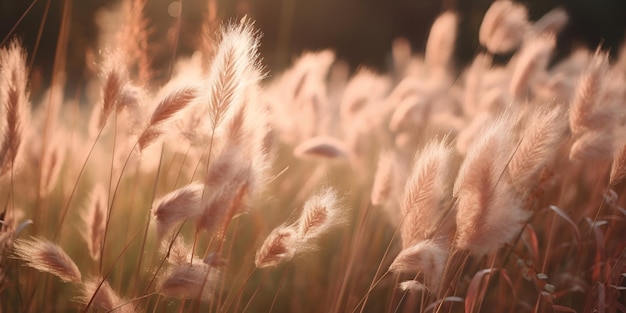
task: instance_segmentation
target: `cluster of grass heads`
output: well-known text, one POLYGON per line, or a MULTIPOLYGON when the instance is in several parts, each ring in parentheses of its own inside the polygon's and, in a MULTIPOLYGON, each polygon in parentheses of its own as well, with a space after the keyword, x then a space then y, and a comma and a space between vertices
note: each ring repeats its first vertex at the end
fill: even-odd
MULTIPOLYGON (((484 48, 467 69, 455 69, 452 58, 458 17, 446 11, 433 24, 423 56, 415 53, 400 39, 392 47, 393 63, 387 74, 361 68, 352 73, 328 50, 302 54, 285 73, 267 75, 258 62, 259 33, 248 18, 225 24, 189 58, 178 60, 167 83, 156 85, 146 46, 148 22, 141 14, 145 1, 135 0, 122 7, 121 26, 102 49, 97 66, 100 75, 89 84, 90 100, 72 101, 62 95, 63 85, 53 83, 42 104, 30 107, 26 53, 15 39, 0 49, 0 199, 2 206, 0 241, 0 311, 5 312, 188 312, 622 312, 626 277, 626 200, 622 198, 626 173, 626 51, 612 61, 603 51, 577 50, 557 63, 551 62, 556 35, 568 20, 563 10, 556 9, 537 21, 528 21, 526 8, 509 1, 495 1, 483 19, 478 39, 484 48), (492 60, 500 54, 513 56, 502 65, 492 60)), ((207 17, 206 29, 216 21, 207 17)))

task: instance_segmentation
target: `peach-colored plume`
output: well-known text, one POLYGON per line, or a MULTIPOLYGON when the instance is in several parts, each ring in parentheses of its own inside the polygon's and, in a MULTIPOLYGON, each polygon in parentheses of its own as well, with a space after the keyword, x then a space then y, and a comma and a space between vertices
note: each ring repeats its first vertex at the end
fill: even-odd
POLYGON ((255 260, 255 264, 257 268, 272 267, 284 262, 290 261, 295 255, 297 247, 296 232, 292 227, 281 226, 276 228, 270 233, 256 253, 255 260))
POLYGON ((124 313, 130 313, 135 312, 134 306, 131 302, 126 304, 127 300, 121 298, 111 287, 109 283, 101 278, 91 278, 81 283, 81 294, 78 299, 78 302, 86 305, 91 301, 92 306, 97 309, 109 312, 124 313))
POLYGON ((611 185, 616 185, 622 182, 626 176, 626 143, 619 149, 617 149, 613 156, 613 159, 610 174, 610 179, 609 181, 611 185))
POLYGON ((394 184, 395 160, 394 154, 390 151, 386 151, 381 153, 378 161, 371 193, 371 201, 373 205, 383 205, 389 198, 394 184))
POLYGON ((186 107, 195 99, 197 92, 194 88, 183 87, 172 92, 160 100, 150 118, 146 127, 140 136, 137 142, 140 150, 144 149, 149 145, 163 132, 162 125, 167 121, 171 119, 178 113, 186 107))
POLYGON ((510 128, 513 124, 510 116, 503 115, 493 122, 486 125, 482 130, 481 136, 470 147, 466 157, 462 164, 454 186, 453 194, 458 198, 456 221, 457 228, 456 245, 459 249, 466 249, 478 256, 496 250, 503 244, 512 240, 531 214, 522 209, 522 201, 513 191, 506 179, 501 179, 506 169, 506 164, 512 153, 514 146, 512 133, 510 128))
POLYGON ((545 14, 538 20, 532 24, 531 29, 531 33, 536 34, 551 34, 555 35, 560 33, 562 29, 566 26, 569 21, 569 16, 564 8, 560 7, 556 7, 545 14))
POLYGON ((101 252, 104 237, 107 215, 107 193, 102 185, 97 185, 91 192, 86 208, 81 215, 83 223, 83 227, 81 233, 86 242, 91 257, 95 260, 99 259, 101 252))
POLYGON ((444 236, 450 229, 449 224, 441 220, 445 212, 442 206, 447 197, 449 186, 448 172, 452 155, 452 148, 443 140, 432 140, 426 147, 416 154, 415 163, 405 187, 401 205, 401 213, 404 218, 401 226, 402 246, 405 248, 413 245, 420 241, 430 238, 437 233, 444 236))
POLYGON ((546 35, 535 38, 526 41, 519 54, 511 79, 509 86, 509 91, 513 97, 520 99, 527 99, 535 82, 536 84, 536 78, 544 74, 550 58, 553 49, 555 45, 555 37, 552 35, 546 35))
POLYGON ((41 179, 39 185, 39 196, 43 197, 49 194, 56 186, 60 173, 65 161, 66 147, 64 142, 61 136, 54 136, 50 143, 44 151, 42 155, 41 168, 41 179))
POLYGON ((399 284, 399 288, 404 291, 413 292, 428 290, 428 288, 423 284, 415 280, 410 280, 402 282, 399 284))
POLYGON ((528 27, 527 14, 527 10, 523 5, 507 0, 494 1, 485 14, 479 30, 479 42, 484 46, 492 53, 507 53, 518 47, 522 41, 528 27))
POLYGON ((257 59, 259 41, 249 21, 244 19, 238 24, 229 24, 222 29, 220 41, 209 72, 209 84, 210 88, 209 108, 210 118, 214 128, 220 124, 230 107, 237 107, 242 104, 247 88, 253 84, 257 83, 261 76, 257 59))
POLYGON ((221 275, 220 270, 212 267, 202 262, 195 262, 191 264, 171 265, 167 270, 158 275, 157 292, 162 295, 167 297, 185 299, 198 299, 207 301, 211 301, 214 297, 214 291, 215 291, 221 275))
POLYGON ((29 121, 30 114, 29 93, 27 85, 27 78, 26 55, 18 40, 12 40, 7 48, 0 49, 0 105, 4 110, 4 123, 0 123, 0 130, 2 134, 0 149, 0 177, 17 167, 21 160, 19 155, 24 145, 24 130, 29 121))
POLYGON ((572 160, 576 159, 579 160, 604 159, 608 159, 612 157, 615 149, 615 137, 612 132, 598 131, 593 130, 583 133, 572 145, 570 151, 569 158, 572 160))
POLYGON ((302 212, 299 218, 295 223, 286 226, 282 225, 274 229, 268 236, 261 247, 257 251, 255 259, 255 263, 258 268, 275 266, 283 262, 290 261, 296 255, 305 252, 309 252, 314 248, 315 240, 328 231, 344 222, 344 218, 343 213, 338 205, 338 201, 336 191, 332 188, 327 188, 318 192, 309 198, 305 204, 302 212))
POLYGON ((305 203, 303 210, 297 224, 297 231, 300 238, 305 242, 317 238, 326 232, 331 228, 342 222, 341 208, 338 205, 338 201, 336 191, 331 188, 327 188, 310 197, 305 203))
POLYGON ((605 112, 600 101, 603 85, 609 69, 608 58, 607 54, 598 52, 593 57, 588 67, 578 81, 574 97, 571 103, 569 119, 571 129, 574 134, 580 134, 587 129, 596 129, 605 127, 607 121, 610 117, 610 112, 605 112))
POLYGON ((197 217, 201 214, 201 201, 204 185, 200 183, 193 183, 173 191, 158 199, 153 205, 153 214, 157 223, 157 237, 161 239, 166 235, 172 226, 186 219, 193 219, 197 217))
POLYGON ((314 157, 319 157, 332 159, 336 158, 345 157, 348 155, 343 143, 339 140, 328 136, 319 136, 307 140, 298 145, 294 150, 294 155, 299 158, 314 157))
POLYGON ((566 140, 567 130, 567 126, 566 122, 563 118, 564 112, 562 108, 558 106, 552 109, 537 109, 535 113, 530 116, 530 120, 526 128, 522 133, 521 141, 509 163, 507 169, 511 183, 515 186, 518 191, 530 190, 538 181, 540 173, 546 165, 554 159, 558 147, 566 140))
POLYGON ((66 282, 81 282, 81 273, 77 266, 61 247, 45 240, 33 237, 29 240, 21 239, 16 239, 14 245, 14 252, 17 257, 24 261, 27 265, 40 271, 49 273, 54 275, 66 282))
POLYGON ((450 68, 453 58, 456 39, 457 27, 457 15, 449 10, 438 16, 431 27, 426 45, 424 58, 427 67, 436 72, 442 71, 444 72, 450 68))
POLYGON ((449 253, 449 248, 444 239, 436 240, 424 240, 402 250, 390 265, 389 270, 393 272, 412 273, 423 273, 425 277, 428 286, 431 286, 431 289, 436 290, 443 275, 444 269, 449 253))

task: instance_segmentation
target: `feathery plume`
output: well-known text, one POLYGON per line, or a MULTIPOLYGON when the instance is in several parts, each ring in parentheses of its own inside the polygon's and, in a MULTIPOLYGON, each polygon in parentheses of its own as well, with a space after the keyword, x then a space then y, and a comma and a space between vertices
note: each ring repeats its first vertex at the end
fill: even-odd
POLYGON ((297 247, 296 232, 292 227, 281 226, 276 228, 270 233, 256 253, 255 258, 255 264, 257 268, 273 267, 281 263, 289 261, 294 258, 297 247))
POLYGON ((426 121, 427 104, 423 97, 416 95, 412 95, 401 100, 391 116, 389 123, 389 130, 396 132, 407 129, 413 129, 417 126, 421 126, 426 121))
POLYGON ((444 212, 441 207, 448 189, 448 170, 452 152, 451 148, 445 143, 446 139, 439 140, 432 140, 425 148, 416 154, 415 163, 410 176, 406 184, 403 199, 401 203, 401 211, 404 218, 401 228, 402 246, 405 248, 413 245, 422 240, 428 239, 437 232, 442 236, 451 228, 440 220, 444 212))
POLYGON ((530 213, 523 210, 521 199, 512 192, 512 188, 505 179, 499 179, 505 170, 506 163, 513 150, 511 128, 512 123, 510 115, 503 115, 482 129, 482 136, 472 144, 465 159, 462 164, 453 189, 453 195, 458 197, 456 221, 457 229, 456 246, 460 249, 466 249, 477 255, 481 255, 497 249, 503 244, 512 240, 529 217, 530 213))
POLYGON ((530 32, 535 35, 542 34, 551 34, 555 35, 561 32, 562 29, 566 26, 569 21, 569 17, 566 10, 562 7, 558 7, 551 10, 545 14, 531 26, 530 32))
POLYGON ((533 115, 529 118, 530 122, 522 134, 522 138, 518 147, 508 165, 507 170, 511 183, 519 191, 530 190, 537 181, 541 171, 554 157, 554 152, 560 144, 564 141, 567 129, 567 124, 563 118, 564 110, 560 107, 556 107, 548 110, 544 109, 537 109, 533 115))
POLYGON ((374 181, 371 193, 371 201, 373 205, 382 205, 388 200, 393 188, 395 165, 395 159, 394 154, 390 151, 386 151, 380 154, 374 178, 374 181))
POLYGON ((54 136, 51 144, 47 145, 45 150, 42 155, 41 170, 41 180, 39 186, 39 196, 43 197, 49 194, 55 187, 65 160, 66 151, 66 147, 60 136, 54 136))
POLYGON ((603 159, 607 159, 612 157, 615 149, 614 145, 615 135, 611 132, 590 130, 584 133, 573 143, 570 149, 570 153, 569 157, 571 161, 575 159, 580 160, 603 159))
POLYGON ((306 202, 300 217, 297 223, 297 232, 301 239, 305 242, 316 238, 341 222, 342 218, 340 210, 337 201, 337 195, 335 190, 331 188, 327 188, 310 197, 306 202))
POLYGON ((30 115, 29 94, 27 83, 26 55, 18 40, 12 40, 7 48, 0 49, 0 104, 4 108, 5 120, 2 137, 3 141, 0 147, 0 177, 13 170, 20 161, 19 155, 24 145, 24 127, 28 124, 30 115))
POLYGON ((106 191, 102 185, 97 185, 91 192, 88 204, 86 209, 81 215, 84 227, 81 233, 87 244, 90 255, 94 260, 99 259, 103 241, 106 223, 107 213, 107 195, 106 191))
POLYGON ((601 110, 599 101, 601 96, 602 87, 609 68, 608 63, 608 54, 598 52, 593 57, 588 67, 578 81, 574 97, 571 103, 569 119, 571 129, 574 134, 580 134, 586 129, 595 129, 604 127, 609 117, 606 113, 601 110))
POLYGON ((233 106, 237 107, 243 101, 246 89, 252 84, 256 83, 261 76, 257 59, 258 52, 257 52, 259 41, 255 33, 252 29, 252 24, 244 19, 238 24, 231 24, 227 26, 222 30, 220 42, 210 70, 209 77, 210 90, 209 109, 212 127, 217 127, 222 121, 229 107, 233 106))
POLYGON ((193 88, 185 87, 183 88, 177 89, 161 99, 150 117, 149 122, 137 141, 140 151, 144 149, 158 138, 162 132, 161 128, 164 123, 172 118, 191 103, 195 99, 197 91, 193 88))
POLYGON ((408 64, 410 63, 412 51, 411 50, 411 46, 409 42, 406 38, 396 38, 392 43, 392 57, 393 63, 394 75, 396 79, 400 79, 405 76, 408 64))
POLYGON ((102 105, 93 109, 90 125, 90 131, 94 137, 99 130, 105 126, 108 119, 113 110, 121 107, 121 103, 124 102, 124 91, 129 83, 127 70, 121 64, 123 59, 119 51, 113 51, 105 54, 103 64, 101 65, 102 87, 101 91, 102 105))
POLYGON ((250 192, 255 191, 258 177, 255 176, 254 169, 255 164, 252 164, 252 157, 249 157, 239 145, 229 145, 212 161, 207 171, 204 181, 204 185, 203 198, 201 199, 200 214, 196 220, 198 227, 212 233, 230 219, 242 212, 242 207, 243 198, 250 192), (241 193, 242 187, 245 192, 241 193))
POLYGON ((437 290, 440 282, 449 253, 449 249, 445 241, 448 239, 442 238, 435 240, 426 240, 418 242, 413 245, 402 250, 390 265, 389 270, 393 272, 412 273, 424 273, 427 284, 433 290, 437 290))
POLYGON ((387 77, 378 74, 366 68, 361 68, 349 81, 345 87, 342 94, 339 106, 341 121, 349 124, 362 113, 366 112, 368 108, 372 105, 383 101, 391 87, 391 82, 387 77))
POLYGON ((150 80, 152 74, 148 49, 149 44, 148 39, 149 32, 148 29, 148 21, 144 15, 144 11, 146 6, 147 0, 133 0, 124 2, 124 19, 123 26, 118 35, 118 41, 123 49, 124 63, 126 67, 133 70, 139 82, 143 85, 147 84, 150 80))
POLYGON ((221 275, 219 270, 208 265, 202 262, 194 262, 191 264, 172 265, 167 271, 163 272, 159 275, 157 286, 157 292, 164 296, 173 298, 190 299, 198 298, 202 300, 211 301, 214 297, 214 291, 221 275))
POLYGON ((200 183, 193 183, 169 193, 155 201, 153 205, 153 214, 157 224, 157 237, 161 239, 166 235, 173 225, 183 220, 188 218, 192 219, 198 217, 201 213, 201 201, 204 185, 200 183))
POLYGON ((549 61, 550 56, 555 44, 555 39, 553 35, 545 35, 547 36, 538 37, 528 41, 523 46, 518 59, 515 65, 509 86, 509 90, 512 96, 519 99, 524 99, 532 87, 533 80, 544 72, 549 61))
POLYGON ((402 282, 399 284, 399 288, 403 291, 414 292, 428 290, 428 288, 423 284, 415 280, 410 280, 402 282))
POLYGON ((488 51, 495 54, 500 53, 507 53, 518 47, 522 41, 526 32, 528 26, 527 15, 527 10, 523 5, 507 0, 500 0, 492 3, 485 14, 479 30, 479 42, 486 47, 488 51))
POLYGON ((186 244, 181 236, 176 236, 173 243, 167 240, 162 240, 161 242, 160 251, 163 255, 167 255, 167 259, 168 263, 177 265, 181 265, 189 262, 193 258, 191 248, 186 244))
POLYGON ((456 39, 457 17, 455 13, 448 11, 438 16, 431 27, 425 50, 425 63, 431 70, 444 72, 450 68, 456 39))
POLYGON ((336 192, 333 188, 327 188, 310 197, 305 204, 302 212, 298 220, 293 224, 288 226, 282 225, 274 229, 268 236, 261 247, 257 252, 255 258, 255 263, 258 268, 269 267, 275 266, 283 262, 290 261, 297 254, 310 251, 314 243, 313 241, 317 239, 322 235, 343 222, 344 218, 338 203, 336 192))
POLYGON ((616 150, 614 154, 610 174, 610 179, 609 181, 612 186, 616 185, 622 182, 626 176, 626 144, 621 147, 621 148, 616 150))
POLYGON ((102 282, 102 278, 92 278, 81 283, 81 294, 78 299, 78 302, 86 305, 91 301, 93 307, 107 312, 112 311, 118 313, 130 313, 135 312, 133 304, 122 305, 127 302, 119 296, 111 287, 107 281, 102 282))
POLYGON ((65 282, 81 282, 81 274, 77 266, 61 247, 42 239, 36 238, 30 240, 16 239, 14 245, 14 252, 16 256, 26 262, 26 265, 35 269, 55 275, 65 282))
POLYGON ((341 141, 332 137, 324 136, 318 136, 304 141, 295 148, 294 149, 294 155, 299 158, 315 157, 319 157, 331 159, 349 156, 346 149, 341 141))

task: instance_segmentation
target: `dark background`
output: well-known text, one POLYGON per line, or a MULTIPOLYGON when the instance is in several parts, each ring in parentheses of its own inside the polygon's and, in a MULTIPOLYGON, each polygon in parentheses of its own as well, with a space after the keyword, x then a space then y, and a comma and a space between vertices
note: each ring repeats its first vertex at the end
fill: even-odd
MULTIPOLYGON (((264 64, 270 73, 277 72, 289 65, 293 58, 305 50, 333 49, 339 58, 347 62, 352 68, 362 64, 383 71, 388 60, 392 39, 400 37, 407 38, 416 52, 423 51, 429 28, 437 15, 447 9, 456 9, 461 16, 456 54, 457 67, 463 67, 479 50, 477 32, 483 16, 492 1, 485 0, 254 0, 217 0, 219 19, 228 20, 248 14, 263 34, 260 50, 264 64)), ((33 71, 37 76, 38 85, 45 86, 51 76, 63 9, 64 1, 69 1, 68 23, 69 28, 67 56, 66 70, 69 84, 82 81, 94 73, 87 66, 90 62, 86 51, 98 51, 98 30, 94 21, 97 10, 114 6, 118 1, 90 0, 0 0, 0 39, 18 35, 32 56, 38 32, 42 26, 41 40, 32 64, 33 71)), ((626 0, 530 0, 521 2, 528 8, 530 19, 535 20, 554 7, 563 6, 571 16, 570 23, 558 39, 558 56, 566 54, 573 46, 582 44, 594 48, 600 44, 614 53, 623 39, 626 26, 626 0)), ((155 69, 169 67, 173 46, 167 39, 176 20, 166 12, 171 0, 148 0, 145 12, 150 21, 150 49, 155 69)), ((197 45, 198 38, 202 35, 200 25, 208 0, 183 0, 182 23, 176 53, 180 55, 189 54, 197 45)))

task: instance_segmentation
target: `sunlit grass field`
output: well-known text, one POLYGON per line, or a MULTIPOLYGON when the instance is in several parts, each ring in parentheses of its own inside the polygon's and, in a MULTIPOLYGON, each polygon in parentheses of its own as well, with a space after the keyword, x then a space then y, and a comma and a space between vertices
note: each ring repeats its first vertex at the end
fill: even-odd
POLYGON ((397 39, 389 49, 393 60, 385 72, 363 67, 352 70, 330 48, 300 54, 286 71, 272 73, 262 65, 258 51, 262 32, 250 17, 220 22, 209 13, 201 26, 206 31, 193 55, 177 58, 170 69, 154 68, 147 46, 150 21, 143 15, 145 0, 132 0, 110 13, 112 23, 92 64, 98 75, 84 84, 86 98, 64 94, 64 84, 72 78, 55 71, 47 92, 35 101, 30 93, 29 53, 17 37, 6 40, 0 51, 0 312, 624 312, 626 283, 626 211, 623 197, 626 166, 626 47, 613 57, 601 49, 578 49, 554 62, 555 39, 569 19, 567 13, 558 7, 538 20, 530 20, 524 5, 502 0, 494 2, 484 16, 478 36, 481 46, 470 65, 461 69, 453 64, 458 15, 444 11, 433 23, 424 51, 414 51, 405 39, 397 39))

